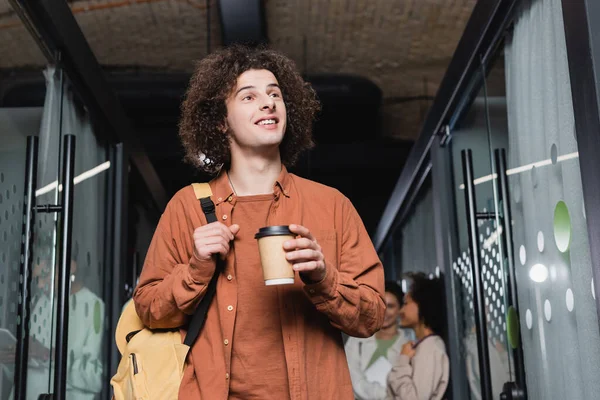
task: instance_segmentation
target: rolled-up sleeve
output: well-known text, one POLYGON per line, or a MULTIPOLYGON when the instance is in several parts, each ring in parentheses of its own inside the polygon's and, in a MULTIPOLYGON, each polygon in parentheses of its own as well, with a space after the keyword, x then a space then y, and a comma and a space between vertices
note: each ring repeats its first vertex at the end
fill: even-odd
POLYGON ((340 248, 338 252, 337 265, 326 259, 326 277, 320 282, 305 285, 304 289, 306 294, 318 310, 328 316, 331 324, 350 336, 361 337, 370 337, 382 327, 385 310, 385 304, 383 300, 384 286, 384 274, 382 265, 369 236, 359 215, 348 199, 344 197, 342 203, 342 221, 341 228, 338 234, 341 239, 340 248))
POLYGON ((174 205, 170 204, 161 218, 148 250, 138 285, 134 294, 134 301, 138 315, 144 324, 150 328, 176 328, 185 324, 188 316, 192 314, 203 296, 215 270, 215 261, 201 261, 195 255, 193 249, 193 227, 181 227, 174 221, 183 210, 174 209, 174 205), (179 243, 186 240, 191 243, 179 243))

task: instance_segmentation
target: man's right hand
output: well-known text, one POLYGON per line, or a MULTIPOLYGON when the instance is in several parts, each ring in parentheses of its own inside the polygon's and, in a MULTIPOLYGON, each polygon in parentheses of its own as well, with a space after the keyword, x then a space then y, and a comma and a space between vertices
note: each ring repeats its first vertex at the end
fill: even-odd
POLYGON ((230 243, 238 232, 239 230, 239 225, 234 224, 229 227, 220 222, 214 222, 195 229, 193 236, 196 254, 197 258, 203 261, 207 261, 211 259, 214 254, 219 254, 222 259, 226 258, 230 248, 230 243))

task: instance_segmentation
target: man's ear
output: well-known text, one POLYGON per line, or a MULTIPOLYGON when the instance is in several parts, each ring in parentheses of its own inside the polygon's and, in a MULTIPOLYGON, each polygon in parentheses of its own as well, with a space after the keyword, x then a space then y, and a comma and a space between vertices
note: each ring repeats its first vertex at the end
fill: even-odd
POLYGON ((226 118, 224 121, 218 125, 218 129, 223 133, 227 133, 229 129, 226 118))

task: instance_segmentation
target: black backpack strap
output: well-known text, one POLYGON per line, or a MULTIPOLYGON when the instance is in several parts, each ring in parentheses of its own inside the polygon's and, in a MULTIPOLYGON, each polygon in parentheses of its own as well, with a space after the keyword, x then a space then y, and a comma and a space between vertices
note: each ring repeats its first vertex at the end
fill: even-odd
MULTIPOLYGON (((208 310, 216 291, 216 284, 221 271, 223 267, 223 262, 217 254, 217 262, 215 271, 206 291, 197 308, 190 322, 184 342, 187 345, 191 347, 199 335, 204 324, 208 310)), ((201 206, 208 223, 211 223, 217 221, 215 213, 215 206, 210 197, 200 198, 201 206)))

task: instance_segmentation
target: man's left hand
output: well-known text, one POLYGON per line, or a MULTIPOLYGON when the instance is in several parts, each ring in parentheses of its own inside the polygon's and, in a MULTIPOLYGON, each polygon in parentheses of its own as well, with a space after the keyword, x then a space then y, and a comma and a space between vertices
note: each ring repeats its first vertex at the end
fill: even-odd
POLYGON ((293 268, 301 274, 303 279, 315 283, 322 281, 326 275, 326 266, 321 247, 308 229, 300 225, 293 224, 288 226, 292 232, 300 237, 293 240, 285 241, 284 246, 287 260, 293 264, 293 268))

